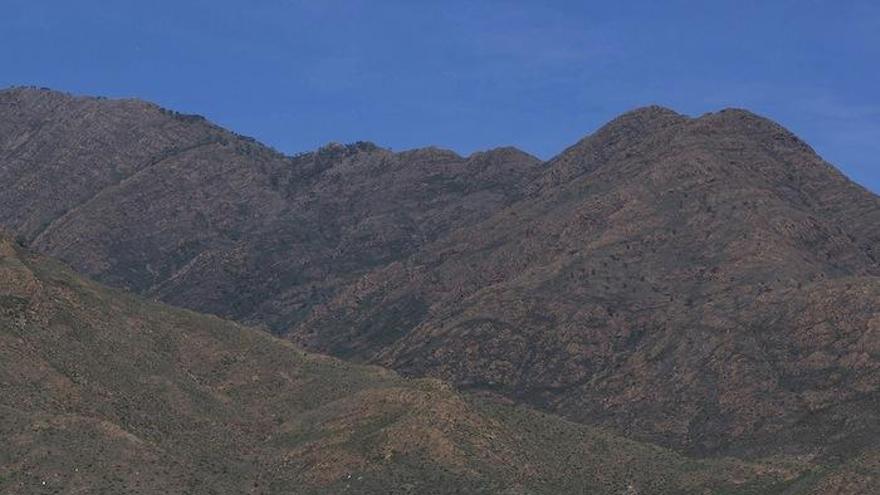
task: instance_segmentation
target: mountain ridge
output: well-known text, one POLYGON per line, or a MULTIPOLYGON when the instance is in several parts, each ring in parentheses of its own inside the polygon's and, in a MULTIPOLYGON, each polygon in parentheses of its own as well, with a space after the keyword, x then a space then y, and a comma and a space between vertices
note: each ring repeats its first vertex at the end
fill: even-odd
MULTIPOLYGON (((265 264, 282 263, 285 278, 323 279, 327 273, 343 275, 363 263, 359 258, 394 259, 448 228, 484 215, 517 194, 517 179, 537 172, 537 158, 505 148, 464 157, 434 148, 393 153, 368 143, 324 147, 314 152, 288 157, 199 119, 183 118, 152 105, 122 100, 74 98, 49 91, 23 90, 2 93, 3 134, 13 141, 3 145, 4 213, 0 221, 37 248, 62 257, 80 270, 111 284, 166 298, 179 305, 246 319, 255 311, 247 285, 261 283, 240 272, 221 279, 195 269, 206 260, 213 271, 222 263, 234 272, 241 263, 250 264, 283 246, 272 240, 278 236, 311 254, 301 262, 270 259, 265 264), (217 287, 215 293, 189 298, 180 291, 201 291, 210 286, 217 287), (187 288, 177 289, 182 274, 200 277, 187 288), (263 245, 257 253, 255 245, 240 251, 245 237, 263 245), (342 216, 356 206, 358 217, 347 220, 342 216), (345 181, 355 181, 361 189, 348 191, 345 181), (118 239, 129 246, 109 246, 118 239), (115 252, 129 258, 118 261, 115 252)), ((287 295, 305 309, 333 287, 318 287, 287 295)), ((261 321, 280 331, 293 316, 283 307, 277 315, 261 321)), ((264 279, 278 275, 276 269, 264 279)))
POLYGON ((0 107, 0 173, 7 188, 0 221, 28 240, 42 222, 64 210, 57 198, 77 197, 117 176, 140 171, 133 181, 64 217, 32 247, 58 256, 97 279, 176 304, 269 327, 311 350, 391 367, 409 376, 435 376, 464 388, 485 390, 585 423, 692 454, 760 456, 780 453, 834 458, 853 445, 854 457, 880 430, 880 420, 870 407, 878 393, 877 323, 880 227, 880 200, 825 162, 808 145, 776 123, 737 108, 690 118, 661 107, 645 107, 620 116, 545 163, 515 149, 461 156, 451 151, 423 150, 395 153, 366 144, 332 146, 296 157, 280 157, 250 140, 156 111, 143 115, 120 112, 113 101, 93 107, 52 110, 0 107), (203 142, 209 143, 145 168, 150 159, 203 142), (55 190, 25 195, 44 183, 55 190), (29 173, 55 163, 42 177, 29 173))
MULTIPOLYGON (((769 338, 782 348, 812 347, 805 341, 784 343, 786 330, 808 331, 793 321, 772 324, 773 334, 746 337, 745 344, 723 337, 735 331, 746 336, 770 323, 773 305, 811 297, 812 289, 840 299, 839 288, 821 282, 827 278, 874 287, 860 299, 867 305, 851 313, 870 316, 877 301, 876 227, 880 214, 878 198, 848 181, 784 129, 749 112, 729 111, 687 120, 655 108, 610 124, 550 161, 530 195, 475 227, 457 231, 425 247, 401 265, 379 269, 310 317, 293 335, 307 347, 384 364, 411 374, 440 376, 460 385, 493 388, 541 407, 559 407, 583 421, 629 418, 615 427, 628 432, 648 418, 668 418, 669 424, 643 438, 700 452, 729 448, 708 438, 732 438, 715 430, 726 423, 743 435, 777 413, 797 411, 798 393, 783 385, 796 370, 773 371, 781 356, 761 357, 769 338), (706 338, 741 354, 760 363, 748 373, 766 373, 781 402, 762 413, 748 412, 771 406, 768 391, 753 391, 722 406, 716 389, 727 380, 723 356, 712 356, 711 349, 686 350, 706 338), (633 416, 625 378, 638 371, 647 411, 633 416), (384 336, 382 314, 399 314, 393 343, 378 346, 372 331, 384 336), (678 378, 662 385, 647 372, 654 366, 659 377, 676 367, 691 370, 690 385, 678 378), (659 115, 660 125, 633 137, 628 119, 643 121, 644 114, 659 115), (760 302, 781 290, 789 297, 754 311, 747 301, 760 302), (676 343, 676 332, 695 326, 692 344, 676 343), (700 359, 719 367, 703 385, 695 378, 706 372, 700 359), (430 301, 430 312, 401 311, 430 301), (681 349, 652 365, 664 348, 681 349), (688 402, 694 410, 689 420, 679 409, 688 402), (648 390, 672 387, 662 399, 648 390), (752 426, 732 424, 748 417, 752 426), (669 400, 667 412, 656 408, 669 400), (696 322, 690 314, 706 313, 696 322), (859 200, 844 206, 845 197, 859 200)), ((855 337, 866 330, 867 320, 834 323, 855 337)), ((751 389, 747 380, 729 386, 751 389)))
POLYGON ((257 143, 261 146, 270 150, 285 158, 292 159, 308 155, 319 153, 323 150, 345 148, 357 150, 377 151, 382 150, 394 153, 415 153, 429 151, 437 151, 443 153, 452 153, 461 159, 470 158, 474 155, 489 154, 496 152, 515 152, 539 160, 536 156, 513 145, 502 145, 482 150, 477 150, 465 155, 455 150, 438 145, 430 145, 394 151, 390 148, 368 140, 360 140, 350 143, 343 143, 336 141, 329 141, 325 144, 311 150, 288 152, 281 151, 255 137, 239 133, 225 128, 200 114, 179 112, 170 108, 136 96, 112 97, 95 96, 63 91, 46 87, 22 85, 0 88, 0 96, 18 98, 22 95, 42 95, 54 98, 67 98, 84 101, 114 102, 134 104, 140 106, 148 107, 183 120, 200 121, 214 128, 228 132, 242 140, 257 143))

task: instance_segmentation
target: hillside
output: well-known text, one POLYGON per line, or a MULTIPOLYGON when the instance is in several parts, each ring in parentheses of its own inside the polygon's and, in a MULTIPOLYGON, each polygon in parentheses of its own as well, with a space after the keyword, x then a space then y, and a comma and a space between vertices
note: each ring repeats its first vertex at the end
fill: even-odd
POLYGON ((521 188, 539 173, 539 160, 509 147, 463 157, 449 151, 432 148, 393 153, 369 143, 330 146, 294 157, 284 156, 248 138, 224 130, 197 116, 180 114, 142 101, 76 97, 48 90, 15 88, 0 91, 0 223, 34 248, 68 262, 78 271, 110 285, 125 288, 180 306, 268 326, 280 332, 367 269, 398 260, 454 228, 473 224, 522 195, 521 188))
POLYGON ((600 493, 777 493, 789 487, 816 487, 827 468, 780 460, 747 463, 733 460, 695 461, 655 446, 637 443, 525 408, 460 394, 437 380, 408 380, 382 368, 354 365, 304 352, 283 340, 227 321, 161 305, 81 279, 58 262, 26 252, 5 236, 0 239, 0 412, 0 492, 7 494, 72 493, 422 493, 600 493))
POLYGON ((692 119, 652 106, 622 116, 551 160, 526 197, 475 226, 457 231, 425 247, 405 261, 378 269, 315 310, 292 336, 311 349, 389 366, 411 375, 440 377, 465 387, 491 390, 582 422, 608 425, 623 433, 697 454, 789 452, 826 456, 849 456, 880 438, 880 268, 876 251, 880 245, 880 200, 841 175, 792 134, 772 122, 741 110, 729 110, 692 119))
POLYGON ((15 89, 0 92, 0 219, 33 249, 58 257, 98 280, 170 303, 269 327, 310 350, 392 368, 406 375, 439 378, 459 387, 502 397, 631 438, 698 456, 734 455, 752 459, 793 455, 835 464, 876 458, 870 448, 880 440, 880 262, 880 198, 849 181, 793 134, 767 119, 736 109, 691 118, 657 106, 626 113, 544 164, 510 147, 464 157, 437 148, 394 153, 371 144, 335 145, 290 158, 193 116, 180 115, 144 102, 74 97, 50 91, 15 89))

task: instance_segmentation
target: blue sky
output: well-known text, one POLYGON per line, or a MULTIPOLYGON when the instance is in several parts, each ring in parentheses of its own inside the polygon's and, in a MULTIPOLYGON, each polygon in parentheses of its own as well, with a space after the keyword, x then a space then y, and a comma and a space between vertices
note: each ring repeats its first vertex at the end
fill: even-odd
POLYGON ((744 107, 775 119, 798 134, 851 177, 877 192, 880 186, 880 1, 587 1, 251 0, 247 1, 3 0, 0 35, 0 86, 37 85, 83 94, 141 97, 181 111, 202 114, 224 126, 255 137, 285 152, 305 151, 332 141, 371 140, 396 150, 434 144, 464 153, 511 144, 547 159, 622 111, 654 102, 694 116, 729 106, 744 107))

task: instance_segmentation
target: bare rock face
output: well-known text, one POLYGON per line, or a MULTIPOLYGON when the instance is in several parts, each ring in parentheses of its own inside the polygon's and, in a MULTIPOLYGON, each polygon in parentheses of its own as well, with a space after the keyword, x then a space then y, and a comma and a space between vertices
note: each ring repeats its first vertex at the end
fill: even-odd
POLYGON ((394 153, 367 143, 331 146, 290 158, 194 117, 176 114, 142 102, 76 98, 52 92, 16 89, 0 92, 0 221, 37 249, 56 256, 101 281, 179 305, 270 327, 312 350, 391 367, 409 375, 441 377, 463 388, 487 391, 586 423, 608 426, 623 434, 694 453, 756 455, 783 453, 847 460, 878 439, 880 367, 880 199, 842 176, 795 136, 773 122, 739 109, 690 118, 656 106, 627 112, 545 164, 515 149, 500 149, 464 157, 437 148, 394 153))

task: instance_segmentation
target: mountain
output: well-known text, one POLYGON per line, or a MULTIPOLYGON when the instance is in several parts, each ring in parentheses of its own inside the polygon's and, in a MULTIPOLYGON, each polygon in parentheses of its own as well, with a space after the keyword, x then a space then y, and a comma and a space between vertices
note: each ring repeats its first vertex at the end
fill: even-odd
POLYGON ((405 375, 438 378, 466 390, 550 412, 578 424, 606 428, 619 435, 701 457, 735 456, 755 460, 776 457, 838 467, 839 483, 870 482, 880 436, 880 263, 880 199, 847 179, 789 131, 747 111, 732 109, 692 118, 655 106, 626 113, 545 163, 509 147, 464 157, 437 148, 394 153, 367 143, 336 145, 290 158, 204 121, 133 100, 103 100, 30 89, 0 91, 0 221, 34 249, 58 257, 97 280, 181 306, 266 326, 309 350, 392 368, 405 375))
POLYGON ((420 246, 457 227, 473 224, 522 195, 521 186, 537 176, 540 168, 538 159, 509 147, 462 157, 450 151, 433 148, 394 153, 369 143, 330 146, 294 157, 284 156, 252 140, 221 129, 198 116, 179 114, 146 102, 80 97, 34 88, 14 88, 0 92, 0 223, 38 250, 61 259, 93 278, 180 306, 264 325, 281 332, 365 271, 406 257, 420 246))
POLYGON ((5 235, 0 235, 0 436, 0 492, 10 494, 89 493, 316 493, 504 493, 517 494, 600 493, 776 493, 792 487, 820 488, 820 480, 834 481, 823 467, 788 461, 692 460, 662 448, 635 442, 526 408, 459 393, 436 379, 408 380, 382 368, 348 364, 332 358, 310 354, 267 333, 213 317, 158 304, 81 278, 61 264, 23 249, 5 235))
POLYGON ((464 387, 489 390, 581 422, 608 426, 627 435, 700 455, 723 453, 752 455, 776 452, 845 458, 880 439, 880 252, 880 199, 846 179, 786 129, 746 111, 728 110, 691 119, 664 108, 648 107, 621 116, 550 161, 525 198, 481 221, 426 245, 405 261, 379 268, 316 309, 291 335, 310 349, 386 365, 410 375, 439 377, 464 387))

